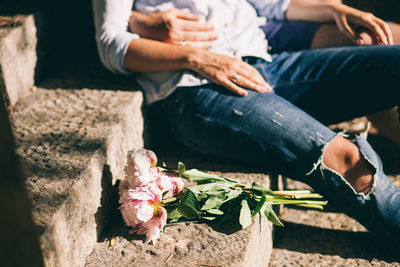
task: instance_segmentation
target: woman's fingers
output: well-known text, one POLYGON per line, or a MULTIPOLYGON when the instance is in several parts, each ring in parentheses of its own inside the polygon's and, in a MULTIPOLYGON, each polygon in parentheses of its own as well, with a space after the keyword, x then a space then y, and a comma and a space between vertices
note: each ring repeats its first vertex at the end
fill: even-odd
POLYGON ((243 96, 247 96, 248 92, 244 89, 240 87, 233 82, 227 77, 225 77, 221 79, 220 80, 218 83, 226 88, 231 91, 239 95, 243 96))
POLYGON ((198 57, 195 58, 192 70, 196 71, 204 77, 215 83, 219 84, 231 91, 242 96, 247 96, 247 89, 253 90, 262 93, 273 91, 271 87, 263 78, 255 68, 247 63, 237 58, 217 54, 203 50, 198 57))
POLYGON ((217 39, 218 38, 218 34, 214 32, 186 32, 182 31, 180 35, 181 41, 201 42, 208 41, 213 41, 217 39))
POLYGON ((214 30, 214 26, 212 24, 208 23, 201 22, 197 21, 192 21, 181 19, 180 22, 179 29, 183 31, 205 32, 210 32, 214 30))
POLYGON ((200 48, 208 50, 208 49, 212 48, 213 43, 210 41, 197 41, 193 42, 187 41, 183 41, 181 42, 176 42, 173 44, 184 46, 188 46, 193 47, 200 48))
POLYGON ((211 48, 212 46, 211 42, 217 39, 218 37, 217 33, 214 32, 214 26, 208 23, 200 22, 200 16, 192 14, 186 11, 175 9, 173 9, 166 15, 168 18, 167 28, 168 40, 167 42, 180 45, 185 45, 207 49, 211 48))
POLYGON ((346 15, 342 14, 336 20, 337 27, 338 27, 340 31, 344 33, 355 43, 357 43, 356 36, 354 32, 350 26, 349 26, 346 15))
POLYGON ((241 76, 237 74, 232 77, 232 80, 235 84, 240 86, 241 87, 247 88, 258 92, 263 93, 267 92, 267 88, 266 87, 256 83, 254 81, 250 80, 246 77, 241 76))
POLYGON ((382 29, 384 36, 386 36, 387 40, 387 44, 389 45, 393 45, 394 44, 392 32, 389 26, 389 24, 382 20, 378 18, 376 18, 376 22, 378 26, 382 29))
POLYGON ((251 87, 247 87, 258 91, 262 88, 262 90, 268 92, 272 92, 272 86, 268 84, 257 70, 252 66, 244 62, 244 66, 241 70, 242 75, 248 80, 250 81, 257 86, 258 89, 251 87))
POLYGON ((381 27, 375 22, 373 21, 371 21, 368 26, 366 24, 366 27, 374 33, 378 38, 381 44, 387 45, 389 44, 388 39, 381 27))
POLYGON ((393 45, 394 43, 393 34, 389 26, 389 24, 384 21, 380 20, 383 25, 382 26, 383 29, 388 38, 389 45, 393 45))
POLYGON ((185 10, 179 9, 175 9, 175 8, 170 11, 174 13, 175 13, 176 17, 180 18, 185 20, 198 21, 200 20, 200 16, 198 15, 193 14, 185 10))
POLYGON ((374 34, 379 43, 379 44, 390 45, 388 44, 393 44, 393 38, 392 33, 388 24, 382 20, 374 16, 373 14, 369 13, 365 13, 359 17, 355 17, 355 19, 354 23, 358 24, 365 27, 369 30, 370 30, 372 34, 374 34))

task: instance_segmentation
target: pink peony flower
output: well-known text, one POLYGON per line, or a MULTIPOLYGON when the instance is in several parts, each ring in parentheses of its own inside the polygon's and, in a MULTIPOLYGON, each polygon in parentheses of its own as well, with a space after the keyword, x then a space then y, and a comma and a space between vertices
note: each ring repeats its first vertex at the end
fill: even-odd
POLYGON ((159 171, 157 167, 156 168, 157 159, 154 152, 141 148, 139 149, 128 151, 127 164, 124 169, 125 173, 125 179, 127 180, 131 187, 136 187, 156 180, 159 171))
POLYGON ((132 233, 135 232, 138 234, 142 234, 146 235, 146 241, 144 242, 148 243, 151 241, 155 244, 157 239, 160 237, 160 233, 166 224, 167 218, 167 212, 164 208, 160 206, 155 210, 154 215, 151 219, 146 222, 139 224, 136 228, 131 231, 132 233))
POLYGON ((153 151, 142 149, 131 150, 128 154, 128 160, 127 165, 124 170, 125 172, 125 179, 120 182, 119 189, 120 198, 119 203, 121 204, 120 209, 124 220, 127 225, 132 227, 131 233, 145 234, 147 243, 151 241, 155 242, 159 237, 161 232, 167 221, 167 212, 161 202, 164 192, 167 192, 164 198, 170 198, 182 191, 184 184, 183 180, 178 176, 171 173, 166 173, 160 172, 156 166, 157 158, 153 151))
POLYGON ((163 197, 166 198, 170 198, 174 196, 183 190, 184 184, 183 180, 178 176, 173 175, 175 174, 169 173, 160 173, 157 180, 157 183, 163 193, 167 191, 169 192, 163 197))
POLYGON ((162 192, 157 184, 153 182, 131 189, 126 189, 120 193, 120 202, 124 203, 120 207, 121 212, 125 222, 129 226, 133 228, 132 232, 136 232, 139 234, 146 234, 146 242, 154 241, 155 244, 155 240, 160 236, 160 232, 166 224, 167 216, 167 212, 162 206, 161 200, 162 192))

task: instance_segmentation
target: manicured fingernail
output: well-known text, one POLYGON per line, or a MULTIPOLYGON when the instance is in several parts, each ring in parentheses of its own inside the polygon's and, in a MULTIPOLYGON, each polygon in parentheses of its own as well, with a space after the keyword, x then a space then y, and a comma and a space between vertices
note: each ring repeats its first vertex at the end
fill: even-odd
POLYGON ((257 86, 256 89, 257 87, 257 91, 259 91, 261 93, 265 93, 267 90, 268 89, 263 86, 257 86))
POLYGON ((268 83, 266 87, 265 87, 267 92, 271 92, 274 90, 272 88, 268 83))
POLYGON ((362 44, 363 46, 363 42, 364 43, 362 39, 357 39, 357 45, 361 46, 362 44))
POLYGON ((243 91, 239 93, 243 96, 247 96, 248 92, 247 94, 247 91, 243 91))

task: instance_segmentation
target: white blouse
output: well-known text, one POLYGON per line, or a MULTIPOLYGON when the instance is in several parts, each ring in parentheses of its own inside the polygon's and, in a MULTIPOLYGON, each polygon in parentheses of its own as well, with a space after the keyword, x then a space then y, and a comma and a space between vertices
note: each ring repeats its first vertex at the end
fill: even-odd
MULTIPOLYGON (((271 57, 267 52, 267 43, 264 33, 258 26, 258 16, 264 16, 270 18, 282 19, 291 0, 168 0, 93 0, 93 6, 95 22, 97 44, 100 57, 105 67, 114 72, 118 73, 129 74, 124 65, 124 57, 130 42, 134 39, 141 37, 137 34, 129 32, 128 27, 132 8, 144 14, 165 11, 172 8, 185 9, 194 14, 201 15, 205 21, 214 25, 215 30, 218 34, 218 39, 213 42, 213 47, 209 50, 216 53, 237 57, 250 56, 260 57, 270 62, 271 57)), ((181 71, 169 71, 150 73, 137 73, 137 79, 144 91, 147 104, 163 99, 173 92, 177 86, 195 86, 208 83, 208 80, 193 72, 183 70, 181 71)))

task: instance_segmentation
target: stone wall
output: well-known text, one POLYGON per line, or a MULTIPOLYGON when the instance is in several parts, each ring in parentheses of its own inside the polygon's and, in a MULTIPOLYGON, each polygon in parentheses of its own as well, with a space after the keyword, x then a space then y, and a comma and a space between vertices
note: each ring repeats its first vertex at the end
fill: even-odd
POLYGON ((22 176, 22 173, 15 152, 15 147, 12 135, 7 111, 3 97, 0 97, 0 215, 0 257, 2 266, 42 266, 44 265, 35 228, 32 223, 31 206, 22 176))

